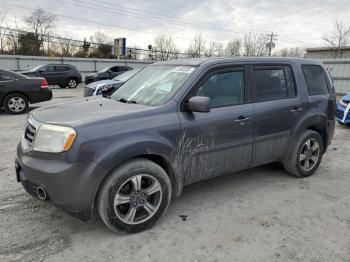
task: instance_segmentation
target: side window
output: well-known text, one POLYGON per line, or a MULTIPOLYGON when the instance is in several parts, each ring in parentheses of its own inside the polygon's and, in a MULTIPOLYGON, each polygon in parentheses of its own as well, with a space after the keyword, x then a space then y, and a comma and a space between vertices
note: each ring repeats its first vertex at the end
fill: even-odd
POLYGON ((195 95, 198 96, 205 96, 211 99, 211 108, 223 107, 232 105, 243 104, 244 102, 245 89, 244 84, 244 75, 243 70, 239 70, 214 73, 200 86, 195 95))
POLYGON ((9 81, 13 78, 8 75, 3 73, 0 73, 0 81, 9 81))
POLYGON ((256 98, 257 102, 277 100, 284 99, 296 96, 296 89, 294 80, 292 70, 289 66, 255 66, 254 71, 256 91, 256 98))
POLYGON ((308 91, 308 92, 310 96, 315 95, 323 95, 328 93, 328 87, 325 73, 322 67, 317 65, 303 65, 302 68, 308 91))
POLYGON ((110 68, 111 71, 114 72, 119 72, 120 71, 118 66, 110 68))
POLYGON ((48 65, 44 67, 43 66, 43 70, 46 72, 55 72, 55 66, 53 65, 48 65))
POLYGON ((55 71, 62 72, 62 71, 66 71, 66 67, 64 66, 55 66, 55 71))

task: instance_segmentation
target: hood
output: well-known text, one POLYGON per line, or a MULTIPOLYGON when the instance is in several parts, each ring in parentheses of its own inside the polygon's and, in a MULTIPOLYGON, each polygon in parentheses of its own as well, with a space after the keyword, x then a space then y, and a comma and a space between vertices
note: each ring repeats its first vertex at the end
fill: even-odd
POLYGON ((96 89, 94 88, 98 87, 103 86, 111 84, 114 84, 118 82, 114 80, 100 80, 102 81, 97 81, 89 84, 85 87, 92 88, 96 89))
POLYGON ((110 99, 99 97, 93 97, 91 98, 85 98, 72 100, 54 105, 40 108, 33 111, 32 116, 37 120, 41 122, 56 124, 68 125, 73 127, 109 118, 126 116, 130 117, 134 113, 143 112, 154 107, 135 104, 129 104, 120 102, 110 99))
POLYGON ((342 99, 346 101, 350 101, 350 91, 348 94, 342 97, 342 99))

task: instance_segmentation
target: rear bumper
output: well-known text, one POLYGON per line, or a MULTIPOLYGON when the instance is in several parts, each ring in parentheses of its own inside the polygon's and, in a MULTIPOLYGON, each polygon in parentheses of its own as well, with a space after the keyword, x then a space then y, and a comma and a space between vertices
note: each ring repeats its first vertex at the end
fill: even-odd
POLYGON ((52 99, 52 91, 48 88, 44 88, 39 91, 31 96, 30 99, 30 103, 32 103, 32 104, 41 102, 48 101, 52 99))
POLYGON ((343 124, 350 124, 350 106, 349 104, 346 108, 341 105, 337 101, 336 116, 336 120, 339 122, 343 124))

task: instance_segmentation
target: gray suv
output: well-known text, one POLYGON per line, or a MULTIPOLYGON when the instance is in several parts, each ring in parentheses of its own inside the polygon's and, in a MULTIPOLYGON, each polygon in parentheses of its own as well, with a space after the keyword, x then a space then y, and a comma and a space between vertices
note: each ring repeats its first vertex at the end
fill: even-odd
POLYGON ((179 196, 184 186, 202 180, 272 162, 281 162, 289 174, 299 177, 308 177, 316 171, 333 136, 335 123, 335 94, 331 79, 321 62, 311 60, 280 58, 238 58, 234 59, 201 59, 160 62, 147 67, 126 83, 109 98, 97 97, 85 98, 35 110, 29 115, 26 130, 17 150, 16 169, 17 179, 29 193, 42 200, 51 200, 53 204, 82 219, 92 218, 95 209, 105 224, 114 231, 137 232, 150 228, 166 211, 172 197, 179 196))

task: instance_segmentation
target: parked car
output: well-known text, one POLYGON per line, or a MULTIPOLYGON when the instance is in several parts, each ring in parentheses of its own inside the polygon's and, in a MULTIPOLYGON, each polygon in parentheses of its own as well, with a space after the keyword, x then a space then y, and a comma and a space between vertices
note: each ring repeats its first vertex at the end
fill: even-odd
POLYGON ((57 85, 64 89, 65 87, 72 88, 77 88, 78 84, 82 82, 82 77, 80 73, 77 68, 71 65, 67 64, 45 64, 47 65, 42 65, 35 67, 28 71, 23 71, 19 73, 29 76, 44 77, 47 81, 49 85, 57 85))
POLYGON ((180 195, 184 186, 202 180, 277 161, 281 162, 288 173, 298 177, 308 177, 316 171, 333 137, 335 122, 335 93, 330 77, 321 62, 305 59, 271 58, 240 58, 236 59, 201 59, 168 61, 156 63, 145 68, 128 81, 109 98, 95 97, 65 102, 52 107, 37 109, 29 115, 25 136, 18 145, 16 167, 17 178, 29 193, 42 200, 48 199, 61 208, 83 219, 92 218, 94 207, 105 224, 114 231, 137 232, 151 227, 166 211, 172 197, 180 195))
POLYGON ((343 96, 341 100, 339 101, 337 101, 337 105, 336 120, 341 124, 350 125, 350 93, 346 94, 348 95, 343 96))
POLYGON ((137 73, 142 69, 132 69, 134 70, 127 71, 110 80, 103 80, 91 83, 85 87, 84 95, 85 97, 92 96, 100 95, 107 96, 112 94, 126 82, 130 79, 137 73))
POLYGON ((25 113, 28 109, 30 103, 32 104, 45 101, 51 100, 52 96, 52 92, 48 87, 47 81, 43 78, 32 78, 21 75, 13 72, 0 69, 0 108, 4 108, 8 113, 13 114, 20 114, 25 113))
POLYGON ((106 67, 100 70, 96 73, 92 75, 89 75, 85 77, 85 84, 87 85, 93 82, 99 81, 101 80, 112 79, 117 76, 125 72, 133 69, 132 67, 128 66, 121 66, 117 65, 119 66, 112 66, 106 67))

